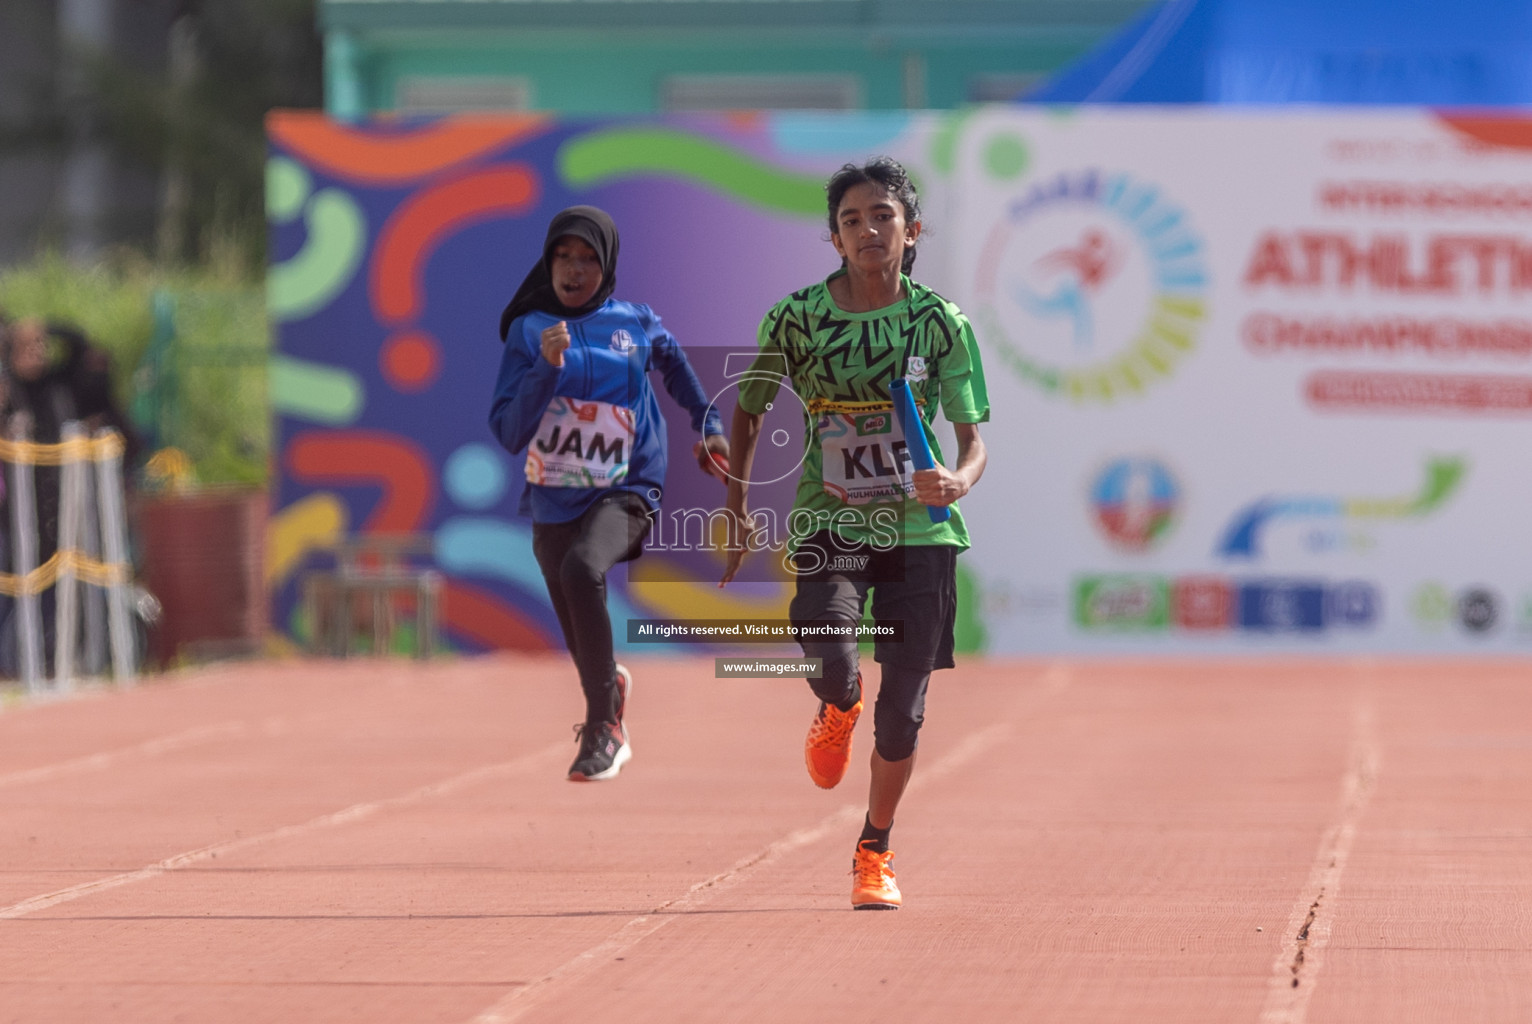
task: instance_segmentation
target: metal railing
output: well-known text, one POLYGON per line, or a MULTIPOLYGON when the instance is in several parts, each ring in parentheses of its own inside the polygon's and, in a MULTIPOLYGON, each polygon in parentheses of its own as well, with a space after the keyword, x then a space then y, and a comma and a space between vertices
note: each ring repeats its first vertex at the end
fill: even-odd
POLYGON ((0 460, 8 464, 11 541, 10 572, 0 572, 0 592, 14 598, 18 675, 30 694, 41 693, 47 686, 43 593, 53 588, 53 687, 61 692, 74 688, 77 655, 86 676, 102 671, 109 648, 113 678, 120 684, 132 684, 136 674, 132 571, 129 560, 122 472, 123 441, 114 430, 102 430, 89 437, 80 422, 64 423, 59 443, 34 443, 19 425, 9 439, 0 439, 0 460), (41 563, 36 466, 59 468, 59 495, 56 549, 41 563))

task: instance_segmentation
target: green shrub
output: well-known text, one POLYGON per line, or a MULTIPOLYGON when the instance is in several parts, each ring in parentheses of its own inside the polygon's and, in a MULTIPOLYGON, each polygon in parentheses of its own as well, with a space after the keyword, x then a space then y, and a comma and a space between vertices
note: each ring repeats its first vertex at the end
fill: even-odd
POLYGON ((0 269, 0 309, 13 318, 36 316, 73 324, 113 357, 116 391, 122 407, 157 435, 157 447, 176 446, 190 458, 197 484, 265 484, 271 427, 266 392, 266 369, 270 343, 262 285, 241 274, 226 260, 223 266, 181 269, 163 269, 129 253, 91 265, 77 265, 57 255, 44 255, 31 262, 0 269), (171 314, 174 338, 163 337, 165 324, 155 321, 155 296, 171 314), (158 328, 162 335, 163 353, 150 350, 158 328))

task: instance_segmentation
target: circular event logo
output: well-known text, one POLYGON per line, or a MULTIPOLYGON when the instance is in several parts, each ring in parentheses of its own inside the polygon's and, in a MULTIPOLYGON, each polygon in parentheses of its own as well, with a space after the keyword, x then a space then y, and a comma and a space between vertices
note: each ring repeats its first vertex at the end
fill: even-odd
POLYGON ((1181 490, 1175 478, 1161 462, 1152 458, 1128 457, 1112 461, 1097 476, 1091 485, 1090 496, 1096 523, 1110 541, 1119 547, 1132 552, 1145 552, 1167 533, 1177 514, 1181 490))
POLYGON ((1459 597, 1457 606, 1459 620, 1463 627, 1471 633, 1482 634, 1493 629, 1499 618, 1499 602, 1494 592, 1482 587, 1474 587, 1466 590, 1459 597))
POLYGON ((986 342, 1015 373, 1047 393, 1067 396, 1077 401, 1106 401, 1141 392, 1159 378, 1167 377, 1194 347, 1205 315, 1206 249, 1184 210, 1170 202, 1159 188, 1124 174, 1088 169, 1064 173, 1035 185, 1007 207, 991 229, 978 258, 974 312, 986 342))
POLYGON ((1434 629, 1444 627, 1452 618, 1454 606, 1453 599, 1446 586, 1439 582, 1432 581, 1421 584, 1415 592, 1410 603, 1411 610, 1419 624, 1434 629))

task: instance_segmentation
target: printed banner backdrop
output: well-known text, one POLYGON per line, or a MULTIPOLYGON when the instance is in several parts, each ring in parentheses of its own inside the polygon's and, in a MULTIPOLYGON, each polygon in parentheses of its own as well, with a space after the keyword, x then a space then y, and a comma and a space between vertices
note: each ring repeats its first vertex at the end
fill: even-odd
MULTIPOLYGON (((1532 120, 1446 117, 1422 111, 1051 110, 996 106, 953 113, 762 115, 590 121, 506 116, 348 127, 302 112, 269 119, 270 309, 280 335, 270 377, 277 440, 269 567, 277 628, 304 637, 298 582, 326 545, 352 532, 429 533, 445 576, 447 638, 461 649, 561 647, 525 521, 514 514, 525 468, 490 436, 486 420, 499 358, 498 313, 537 255, 551 214, 579 202, 608 209, 623 234, 616 296, 651 305, 683 345, 726 421, 762 315, 777 299, 833 271, 822 182, 840 164, 887 152, 918 176, 926 230, 914 276, 961 304, 976 325, 993 405, 985 479, 962 503, 976 547, 961 559, 960 647, 997 653, 1532 652, 1532 547, 1524 537, 1532 438, 1532 120)), ((751 556, 756 582, 715 587, 722 560, 707 541, 724 490, 694 466, 688 419, 662 394, 669 427, 670 476, 649 549, 629 573, 615 573, 609 601, 624 656, 667 648, 625 642, 626 618, 784 619, 792 584, 767 551, 751 556)), ((753 503, 785 514, 803 439, 802 411, 782 401, 767 422, 753 503)))

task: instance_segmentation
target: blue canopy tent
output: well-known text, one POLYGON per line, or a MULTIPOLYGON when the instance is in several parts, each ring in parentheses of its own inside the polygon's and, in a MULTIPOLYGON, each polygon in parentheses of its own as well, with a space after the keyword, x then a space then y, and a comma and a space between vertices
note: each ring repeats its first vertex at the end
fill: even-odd
POLYGON ((1532 3, 1527 0, 1168 0, 1151 8, 1108 42, 1021 97, 1026 102, 1089 103, 1403 104, 1442 107, 1484 107, 1532 104, 1532 3))

